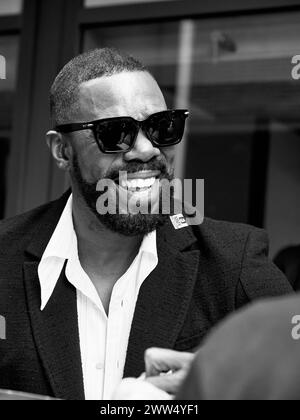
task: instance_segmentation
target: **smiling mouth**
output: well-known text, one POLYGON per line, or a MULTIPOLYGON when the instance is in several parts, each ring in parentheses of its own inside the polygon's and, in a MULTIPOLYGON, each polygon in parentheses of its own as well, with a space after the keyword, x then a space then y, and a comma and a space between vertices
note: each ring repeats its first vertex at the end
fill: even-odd
POLYGON ((143 171, 145 172, 132 173, 114 180, 115 183, 121 188, 128 191, 133 192, 141 192, 150 191, 157 181, 159 181, 161 175, 160 171, 143 171))

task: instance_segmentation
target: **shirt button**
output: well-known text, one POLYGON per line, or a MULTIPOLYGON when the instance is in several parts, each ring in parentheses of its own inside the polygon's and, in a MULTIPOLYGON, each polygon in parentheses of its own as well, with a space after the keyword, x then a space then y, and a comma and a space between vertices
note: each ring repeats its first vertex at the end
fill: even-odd
POLYGON ((102 363, 97 363, 96 366, 97 371, 98 370, 102 370, 104 367, 102 363))

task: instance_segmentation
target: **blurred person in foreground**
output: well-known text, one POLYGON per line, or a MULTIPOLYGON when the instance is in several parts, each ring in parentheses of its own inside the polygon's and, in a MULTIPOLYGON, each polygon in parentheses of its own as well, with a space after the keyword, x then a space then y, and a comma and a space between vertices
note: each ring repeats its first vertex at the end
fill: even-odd
POLYGON ((150 349, 146 352, 145 359, 146 375, 137 380, 131 379, 124 380, 117 390, 114 399, 125 399, 129 400, 144 399, 171 400, 175 395, 177 400, 300 400, 300 295, 264 300, 253 304, 229 316, 211 331, 196 354, 182 353, 164 349, 150 349), (166 372, 172 370, 178 379, 177 383, 168 375, 160 375, 161 371, 166 372))
MULTIPOLYGON (((201 225, 174 224, 174 220, 162 212, 138 213, 127 211, 119 203, 127 196, 143 205, 160 207, 162 181, 173 180, 177 144, 182 140, 187 110, 169 110, 157 82, 142 64, 134 58, 113 49, 97 49, 76 57, 61 70, 51 89, 51 114, 53 129, 47 133, 47 141, 57 166, 68 174, 71 187, 60 199, 20 216, 4 221, 0 225, 0 315, 5 326, 0 339, 0 388, 29 392, 65 399, 110 399, 123 378, 140 376, 144 369, 144 352, 151 347, 160 347, 189 353, 198 346, 212 327, 231 312, 260 297, 289 294, 292 290, 285 277, 267 258, 267 236, 265 232, 249 226, 216 221, 206 218, 201 225), (104 197, 104 202, 115 200, 116 212, 101 213, 97 204, 104 197), (101 181, 110 181, 101 193, 98 187, 101 181)), ((178 384, 178 375, 171 371, 167 380, 178 384)))
POLYGON ((264 300, 249 307, 230 317, 219 325, 207 338, 195 358, 188 375, 181 389, 177 395, 177 399, 200 400, 300 400, 300 295, 284 298, 264 300))

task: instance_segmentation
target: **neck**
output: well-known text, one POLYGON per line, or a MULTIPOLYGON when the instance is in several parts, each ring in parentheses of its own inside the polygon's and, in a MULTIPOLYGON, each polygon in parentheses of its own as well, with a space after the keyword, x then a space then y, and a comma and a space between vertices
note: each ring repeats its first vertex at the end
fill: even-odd
POLYGON ((142 235, 131 237, 125 236, 112 231, 105 227, 80 198, 73 194, 73 216, 74 226, 78 241, 78 250, 81 262, 85 265, 101 269, 102 273, 111 268, 121 272, 127 269, 138 252, 140 246, 143 239, 142 235))

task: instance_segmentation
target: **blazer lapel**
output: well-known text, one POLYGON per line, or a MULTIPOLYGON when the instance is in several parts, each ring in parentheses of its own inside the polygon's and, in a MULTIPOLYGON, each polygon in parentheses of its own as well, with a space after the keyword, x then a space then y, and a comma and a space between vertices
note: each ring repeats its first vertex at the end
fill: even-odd
POLYGON ((169 224, 157 234, 158 265, 144 282, 140 290, 135 312, 130 336, 124 373, 124 377, 137 377, 145 370, 144 363, 144 351, 150 347, 173 348, 177 338, 183 326, 195 284, 199 262, 199 250, 183 251, 190 247, 196 240, 190 228, 176 231, 169 224))
POLYGON ((63 198, 55 203, 37 226, 36 233, 33 237, 27 250, 23 271, 28 308, 34 339, 38 352, 52 388, 54 397, 65 399, 84 399, 84 391, 79 339, 76 290, 66 279, 64 268, 62 271, 52 296, 44 310, 40 311, 41 295, 38 274, 38 265, 45 249, 57 224, 67 200, 69 192, 63 198))
POLYGON ((45 309, 41 312, 40 307, 41 298, 40 294, 39 281, 37 271, 39 262, 26 262, 24 265, 24 275, 28 305, 29 313, 35 342, 41 359, 52 388, 54 396, 58 398, 80 400, 84 398, 83 378, 80 351, 79 336, 77 316, 77 301, 75 288, 67 281, 63 270, 57 284, 52 296, 45 309))

